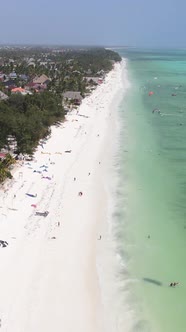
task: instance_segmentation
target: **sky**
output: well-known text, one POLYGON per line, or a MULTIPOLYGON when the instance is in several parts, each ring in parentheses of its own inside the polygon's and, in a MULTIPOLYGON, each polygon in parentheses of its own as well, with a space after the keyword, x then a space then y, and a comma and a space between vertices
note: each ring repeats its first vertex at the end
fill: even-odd
POLYGON ((47 44, 70 45, 90 45, 113 46, 155 47, 186 47, 186 21, 185 17, 186 9, 186 0, 153 0, 66 0, 16 0, 2 1, 0 11, 0 44, 47 44))

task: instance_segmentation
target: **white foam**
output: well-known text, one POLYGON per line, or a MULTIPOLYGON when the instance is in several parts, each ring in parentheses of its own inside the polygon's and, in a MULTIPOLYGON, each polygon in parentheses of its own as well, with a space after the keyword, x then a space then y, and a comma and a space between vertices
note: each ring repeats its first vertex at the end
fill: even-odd
MULTIPOLYGON (((112 140, 115 138, 113 142, 112 165, 105 173, 104 181, 106 190, 108 204, 107 207, 106 222, 102 228, 102 240, 98 247, 97 262, 97 266, 104 310, 104 331, 111 332, 129 332, 134 327, 135 321, 135 315, 133 306, 130 304, 128 286, 130 281, 127 270, 127 265, 120 253, 116 236, 116 232, 118 231, 118 227, 114 215, 118 207, 116 191, 119 186, 119 181, 118 172, 120 167, 118 163, 118 156, 120 147, 119 142, 122 128, 121 126, 119 112, 116 110, 115 115, 116 126, 112 131, 112 140)), ((124 97, 127 90, 130 86, 127 75, 127 64, 126 60, 123 60, 122 77, 122 88, 118 97, 118 101, 114 106, 119 109, 119 106, 124 97)))

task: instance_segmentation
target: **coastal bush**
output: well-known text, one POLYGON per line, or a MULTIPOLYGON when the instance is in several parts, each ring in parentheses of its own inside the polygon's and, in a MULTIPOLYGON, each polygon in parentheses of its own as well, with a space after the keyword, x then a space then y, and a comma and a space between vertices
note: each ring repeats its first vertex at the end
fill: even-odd
POLYGON ((41 94, 25 95, 27 96, 17 95, 13 95, 6 101, 0 103, 0 148, 4 147, 7 143, 7 137, 10 135, 14 136, 17 142, 17 153, 25 153, 29 154, 32 152, 33 148, 37 146, 39 139, 47 136, 50 131, 49 127, 57 121, 62 120, 65 113, 60 99, 49 92, 45 92, 41 94))
POLYGON ((12 177, 12 176, 9 169, 11 165, 15 163, 16 162, 14 158, 9 154, 7 154, 5 158, 1 161, 0 162, 0 182, 2 182, 7 178, 11 179, 12 177))

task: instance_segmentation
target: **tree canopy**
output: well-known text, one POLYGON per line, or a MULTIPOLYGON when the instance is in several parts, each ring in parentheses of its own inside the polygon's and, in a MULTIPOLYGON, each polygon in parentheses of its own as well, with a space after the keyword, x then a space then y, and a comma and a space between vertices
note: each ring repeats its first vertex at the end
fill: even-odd
POLYGON ((40 94, 36 94, 23 96, 18 94, 19 95, 13 95, 6 101, 0 102, 0 148, 4 147, 7 143, 7 139, 10 134, 16 139, 17 143, 17 153, 26 153, 31 154, 33 149, 37 144, 40 138, 44 137, 49 134, 50 130, 49 127, 54 123, 60 120, 64 117, 64 110, 60 98, 47 91, 40 94))

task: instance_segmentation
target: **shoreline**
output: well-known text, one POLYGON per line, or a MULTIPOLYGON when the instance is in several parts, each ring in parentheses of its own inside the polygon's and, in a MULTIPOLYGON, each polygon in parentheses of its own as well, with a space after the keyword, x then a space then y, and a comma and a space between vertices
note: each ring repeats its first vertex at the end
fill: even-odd
MULTIPOLYGON (((121 123, 121 117, 119 107, 121 104, 123 110, 123 100, 126 93, 130 87, 130 83, 128 79, 127 65, 127 61, 124 57, 122 60, 122 68, 121 87, 122 91, 118 91, 118 101, 116 105, 113 105, 113 114, 114 128, 112 131, 113 136, 110 139, 110 143, 109 147, 113 147, 107 150, 108 157, 107 155, 108 164, 103 179, 105 189, 106 201, 106 206, 105 217, 102 226, 102 232, 104 235, 102 242, 99 244, 97 256, 97 265, 99 280, 101 287, 102 297, 104 304, 104 331, 114 332, 116 331, 130 330, 129 326, 131 319, 127 302, 124 301, 125 293, 121 289, 123 290, 123 280, 121 276, 124 266, 118 251, 117 222, 115 215, 118 211, 118 198, 117 193, 120 186, 120 179, 119 174, 120 164, 118 164, 120 159, 121 137, 121 130, 123 129, 121 123)), ((110 128, 112 128, 112 124, 110 122, 110 128)))
POLYGON ((52 127, 52 134, 43 149, 39 146, 35 154, 35 160, 27 163, 14 173, 14 182, 8 192, 1 194, 1 221, 0 225, 1 239, 8 242, 8 246, 0 250, 1 267, 0 288, 1 296, 0 311, 2 332, 19 332, 23 330, 28 332, 53 331, 61 331, 61 328, 68 332, 72 331, 87 332, 103 331, 102 308, 102 303, 96 266, 96 252, 99 226, 106 215, 106 196, 102 197, 104 186, 102 180, 105 170, 107 157, 104 153, 110 136, 111 121, 115 116, 113 114, 112 103, 121 86, 121 64, 116 64, 114 69, 107 75, 104 83, 98 87, 91 95, 83 100, 78 112, 74 111, 69 114, 66 121, 58 128, 52 127), (49 211, 47 218, 35 216, 36 211, 49 211), (29 198, 25 193, 38 196, 29 198), (77 195, 82 191, 82 196, 77 195))

